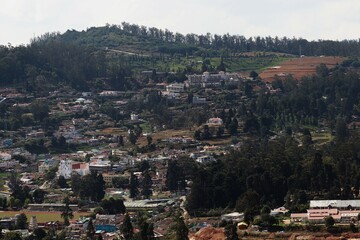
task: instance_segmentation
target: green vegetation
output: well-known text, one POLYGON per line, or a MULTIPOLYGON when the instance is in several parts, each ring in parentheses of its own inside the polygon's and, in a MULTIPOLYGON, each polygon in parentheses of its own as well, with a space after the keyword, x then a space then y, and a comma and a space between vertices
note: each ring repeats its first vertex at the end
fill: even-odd
POLYGON ((6 172, 1 172, 0 175, 0 185, 2 190, 5 190, 3 189, 4 187, 5 181, 8 179, 11 174, 12 173, 6 172))
MULTIPOLYGON (((130 198, 151 198, 155 190, 168 190, 172 195, 181 194, 190 188, 185 207, 191 216, 216 215, 233 209, 244 213, 246 222, 256 224, 263 228, 284 227, 270 213, 270 209, 284 205, 292 211, 305 211, 309 199, 347 199, 360 198, 360 157, 359 130, 353 122, 360 122, 360 90, 358 57, 353 57, 331 70, 324 65, 317 66, 315 75, 297 79, 290 76, 278 77, 269 85, 261 81, 258 71, 292 57, 301 45, 305 54, 359 55, 358 41, 343 42, 327 41, 311 42, 301 39, 253 38, 225 35, 183 35, 157 29, 122 23, 122 25, 91 28, 84 32, 69 31, 62 35, 50 34, 35 39, 30 45, 18 47, 0 46, 0 86, 11 86, 24 98, 20 107, 12 102, 0 104, 0 134, 10 136, 9 131, 19 140, 14 143, 35 155, 70 153, 80 149, 86 150, 95 149, 108 152, 115 149, 126 151, 134 157, 141 152, 149 157, 178 155, 165 163, 145 161, 130 166, 131 157, 123 170, 130 172, 130 178, 114 178, 111 185, 129 190, 130 198), (177 98, 168 97, 162 89, 165 83, 184 83, 186 75, 201 74, 205 71, 215 73, 221 71, 246 71, 251 79, 220 80, 211 86, 186 86, 177 98), (94 93, 86 110, 79 110, 84 104, 75 104, 74 100, 79 97, 81 90, 94 93), (153 184, 153 176, 164 174, 166 168, 166 185, 153 184), (129 120, 130 113, 139 114, 146 122, 129 120), (103 96, 97 93, 113 89, 119 96, 103 96), (211 160, 200 164, 195 158, 208 152, 211 156, 200 156, 211 160), (30 127, 40 135, 28 140, 27 135, 30 127), (66 114, 61 113, 63 106, 57 101, 64 101, 64 108, 77 105, 66 114), (193 102, 193 96, 207 100, 199 105, 193 102), (221 118, 217 123, 210 123, 209 118, 221 118), (182 139, 178 136, 187 136, 195 139, 182 139), (71 125, 70 130, 58 128, 71 125), (68 142, 69 135, 77 136, 68 142), (139 179, 133 172, 141 172, 139 179), (217 144, 206 149, 205 145, 217 144), (152 133, 145 137, 142 133, 152 133), (84 143, 91 142, 91 147, 84 143)), ((122 199, 105 198, 105 182, 101 174, 93 172, 85 176, 73 173, 69 181, 59 178, 52 187, 72 188, 71 198, 65 198, 66 207, 56 217, 68 224, 73 214, 69 207, 70 199, 82 206, 91 201, 101 205, 95 212, 113 214, 126 212, 122 199)), ((9 187, 12 193, 9 204, 2 199, 1 208, 19 209, 33 202, 42 203, 47 193, 42 190, 34 190, 22 185, 15 174, 4 176, 9 178, 9 187)), ((188 229, 183 218, 177 212, 173 234, 175 239, 187 239, 188 229)), ((153 227, 143 217, 138 225, 142 238, 152 238, 153 227)), ((133 228, 130 216, 126 215, 122 228, 126 239, 133 238, 133 228)), ((56 168, 51 168, 39 181, 52 181, 56 176, 56 168)), ((113 168, 120 159, 125 161, 118 165, 123 167, 126 159, 115 154, 108 157, 113 168)), ((235 226, 229 224, 226 229, 228 239, 237 239, 235 226)), ((87 162, 98 153, 94 151, 84 156, 79 154, 76 160, 87 162)), ((13 157, 22 163, 32 161, 23 156, 13 157)), ((93 236, 93 227, 90 223, 87 236, 93 236)), ((321 228, 307 225, 303 227, 313 231, 321 228)))
MULTIPOLYGON (((61 212, 29 212, 25 211, 27 212, 23 212, 25 214, 28 220, 30 220, 32 216, 36 216, 38 222, 42 222, 59 221, 63 221, 63 219, 61 217, 61 212)), ((0 213, 0 218, 13 217, 18 214, 22 212, 18 211, 3 211, 1 212, 0 213)), ((78 219, 83 216, 86 216, 90 213, 74 212, 74 219, 78 219)))
MULTIPOLYGON (((50 90, 55 90, 60 85, 67 85, 80 91, 111 89, 125 91, 136 90, 147 80, 135 75, 143 71, 176 72, 176 75, 167 75, 153 79, 155 81, 180 82, 185 80, 184 74, 201 73, 205 71, 213 72, 222 70, 233 71, 258 71, 270 66, 276 65, 293 54, 297 56, 299 47, 302 46, 303 53, 307 55, 327 55, 356 56, 360 54, 358 41, 327 41, 309 42, 303 39, 271 38, 246 38, 242 36, 236 36, 211 34, 203 35, 190 34, 184 35, 165 30, 135 25, 124 22, 120 25, 93 27, 81 32, 70 30, 61 35, 48 33, 36 38, 27 46, 14 47, 10 46, 0 46, 0 82, 2 86, 15 86, 39 96, 48 96, 50 90)), ((23 115, 23 119, 14 117, 10 128, 17 129, 19 124, 29 124, 34 121, 41 120, 44 116, 37 117, 34 113, 33 118, 29 115, 23 115)), ((346 66, 357 67, 359 62, 356 57, 346 62, 346 66)))

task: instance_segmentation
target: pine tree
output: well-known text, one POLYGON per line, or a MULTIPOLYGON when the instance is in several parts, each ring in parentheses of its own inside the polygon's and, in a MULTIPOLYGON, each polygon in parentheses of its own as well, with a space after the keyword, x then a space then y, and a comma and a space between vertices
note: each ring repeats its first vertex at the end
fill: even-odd
POLYGON ((236 224, 232 223, 228 223, 225 227, 225 230, 226 240, 236 240, 240 239, 238 237, 237 231, 236 224))
POLYGON ((132 173, 131 172, 130 180, 130 184, 129 189, 130 187, 130 198, 134 198, 138 195, 139 191, 138 188, 139 184, 137 176, 136 176, 132 173))
POLYGON ((63 202, 65 205, 61 214, 61 217, 64 219, 64 223, 67 227, 70 223, 69 222, 69 219, 72 219, 74 217, 73 214, 72 210, 69 206, 69 198, 67 197, 65 197, 63 202))
POLYGON ((121 226, 121 231, 123 236, 125 240, 128 240, 133 239, 133 228, 130 217, 128 214, 125 214, 125 217, 121 226))
POLYGON ((23 213, 21 213, 18 217, 17 215, 16 222, 16 228, 19 229, 26 229, 27 222, 27 218, 25 214, 23 213))
POLYGON ((143 178, 141 182, 141 187, 142 189, 141 194, 147 199, 149 199, 152 194, 152 188, 151 190, 152 184, 152 182, 151 177, 148 170, 146 170, 143 175, 143 178))
POLYGON ((86 232, 86 236, 88 240, 94 239, 95 234, 95 230, 92 219, 90 218, 89 222, 87 226, 86 232))
POLYGON ((147 239, 150 240, 151 240, 155 239, 154 234, 154 227, 152 223, 151 222, 148 226, 147 230, 147 234, 145 235, 147 235, 147 239))
POLYGON ((183 172, 183 169, 178 165, 177 161, 170 160, 168 163, 167 173, 166 178, 166 185, 168 190, 172 192, 174 192, 178 190, 183 190, 186 186, 185 180, 185 176, 183 172))
POLYGON ((105 186, 105 182, 103 178, 102 174, 98 174, 96 177, 96 187, 95 185, 96 193, 96 199, 97 201, 101 201, 104 198, 105 194, 105 189, 104 191, 105 186))
POLYGON ((186 224, 185 223, 183 218, 179 212, 175 215, 175 239, 178 240, 186 240, 190 239, 188 237, 189 230, 186 224))
POLYGON ((148 240, 147 232, 149 227, 149 225, 146 221, 145 219, 140 225, 140 234, 141 240, 148 240))

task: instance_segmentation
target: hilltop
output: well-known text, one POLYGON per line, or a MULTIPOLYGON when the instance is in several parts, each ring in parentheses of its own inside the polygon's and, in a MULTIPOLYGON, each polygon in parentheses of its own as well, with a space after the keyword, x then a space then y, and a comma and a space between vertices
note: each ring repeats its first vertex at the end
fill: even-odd
POLYGON ((309 56, 319 55, 338 56, 354 56, 360 54, 360 45, 358 40, 346 40, 340 41, 326 40, 310 41, 300 38, 274 37, 248 36, 224 34, 223 35, 208 33, 204 35, 200 35, 192 33, 183 34, 166 29, 165 30, 152 27, 141 26, 124 22, 119 25, 108 25, 101 27, 92 27, 82 31, 69 30, 63 34, 57 34, 56 36, 63 41, 70 42, 86 46, 91 46, 99 48, 113 48, 118 50, 140 54, 178 54, 191 56, 191 55, 207 57, 233 55, 246 52, 272 52, 298 55, 301 54, 309 56))
POLYGON ((157 80, 165 82, 183 82, 186 78, 186 74, 201 73, 205 71, 214 72, 222 71, 233 72, 240 72, 247 75, 252 71, 260 72, 297 56, 300 48, 303 54, 307 56, 319 55, 348 57, 360 55, 360 42, 355 40, 337 41, 308 41, 304 39, 271 37, 246 37, 239 35, 223 35, 213 34, 199 35, 191 33, 185 35, 151 27, 140 26, 123 22, 121 25, 110 25, 99 27, 92 27, 82 31, 69 30, 62 34, 56 33, 48 33, 33 39, 29 45, 16 47, 8 46, 0 46, 0 81, 3 86, 11 86, 24 88, 28 91, 39 93, 54 89, 64 84, 78 90, 100 90, 109 89, 125 91, 138 89, 147 79, 142 79, 141 72, 146 71, 154 71, 166 73, 176 73, 157 80))

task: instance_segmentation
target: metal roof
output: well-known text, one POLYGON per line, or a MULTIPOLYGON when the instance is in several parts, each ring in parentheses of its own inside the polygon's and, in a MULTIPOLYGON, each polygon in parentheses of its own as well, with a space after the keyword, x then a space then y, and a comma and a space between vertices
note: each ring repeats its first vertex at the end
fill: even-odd
POLYGON ((360 200, 311 200, 310 203, 310 208, 326 208, 330 206, 334 208, 346 208, 350 206, 353 208, 360 208, 360 200))

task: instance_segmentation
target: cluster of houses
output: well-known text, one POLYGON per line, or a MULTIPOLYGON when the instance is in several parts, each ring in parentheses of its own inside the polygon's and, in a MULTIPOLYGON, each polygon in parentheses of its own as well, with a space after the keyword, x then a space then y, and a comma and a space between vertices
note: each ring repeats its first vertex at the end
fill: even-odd
MULTIPOLYGON (((119 134, 115 133, 108 134, 101 130, 114 127, 114 120, 99 110, 101 104, 96 102, 96 98, 104 102, 109 102, 119 114, 126 115, 125 125, 138 125, 147 121, 146 115, 142 120, 143 114, 130 110, 128 105, 133 97, 122 97, 136 93, 107 90, 98 93, 86 92, 81 93, 58 90, 50 93, 50 97, 58 102, 50 107, 49 116, 60 116, 61 121, 58 127, 52 130, 51 134, 40 126, 32 126, 22 127, 19 131, 7 132, 5 138, 0 140, 0 169, 5 170, 30 173, 22 175, 21 181, 33 190, 40 187, 35 184, 51 169, 57 168, 56 176, 68 179, 75 173, 84 176, 93 171, 101 172, 106 185, 107 196, 122 197, 128 197, 126 191, 122 189, 115 189, 112 183, 114 178, 130 178, 130 173, 126 169, 146 159, 157 170, 151 174, 152 184, 152 190, 161 192, 166 186, 166 162, 172 159, 177 159, 180 155, 189 157, 199 164, 205 164, 216 161, 216 155, 225 153, 229 150, 223 146, 205 146, 191 137, 185 136, 167 136, 155 143, 165 147, 153 153, 147 153, 129 152, 120 146, 119 134), (30 154, 24 147, 25 143, 38 141, 46 139, 45 146, 65 140, 67 145, 86 146, 86 150, 69 153, 47 154, 30 154), (28 161, 20 163, 16 156, 23 156, 28 161), (170 148, 169 145, 178 147, 170 148)), ((246 78, 236 73, 226 73, 222 71, 216 74, 205 72, 199 75, 187 75, 188 80, 183 83, 157 84, 156 88, 161 90, 162 95, 170 99, 185 99, 195 105, 209 104, 213 94, 206 92, 209 90, 215 92, 217 88, 228 86, 239 87, 246 78), (201 93, 188 94, 188 88, 194 88, 201 89, 201 93)), ((123 215, 97 215, 94 221, 96 233, 107 239, 119 237, 117 234, 123 215)), ((165 208, 170 205, 175 205, 169 199, 125 201, 126 209, 136 210, 140 209, 153 211, 158 208, 165 208)), ((33 97, 18 93, 16 89, 0 90, 0 103, 10 102, 20 108, 27 109, 33 97)), ((28 204, 29 210, 40 211, 58 211, 63 207, 61 194, 48 193, 46 197, 46 203, 38 204, 32 203, 28 204)), ((79 239, 85 232, 89 219, 81 219, 71 223, 67 230, 70 239, 79 239)), ((165 233, 169 226, 168 219, 161 219, 154 224, 158 236, 165 233)), ((223 126, 223 119, 216 117, 207 119, 206 124, 210 126, 223 126)), ((243 219, 243 214, 237 213, 226 217, 243 219)), ((128 128, 123 130, 125 146, 129 141, 126 135, 128 128)), ((278 92, 269 85, 268 90, 272 93, 278 92)), ((32 218, 32 225, 41 225, 36 220, 32 218)), ((141 172, 135 172, 141 181, 141 172)), ((71 206, 74 211, 78 210, 78 206, 71 206)), ((56 226, 65 227, 54 222, 56 226)))

